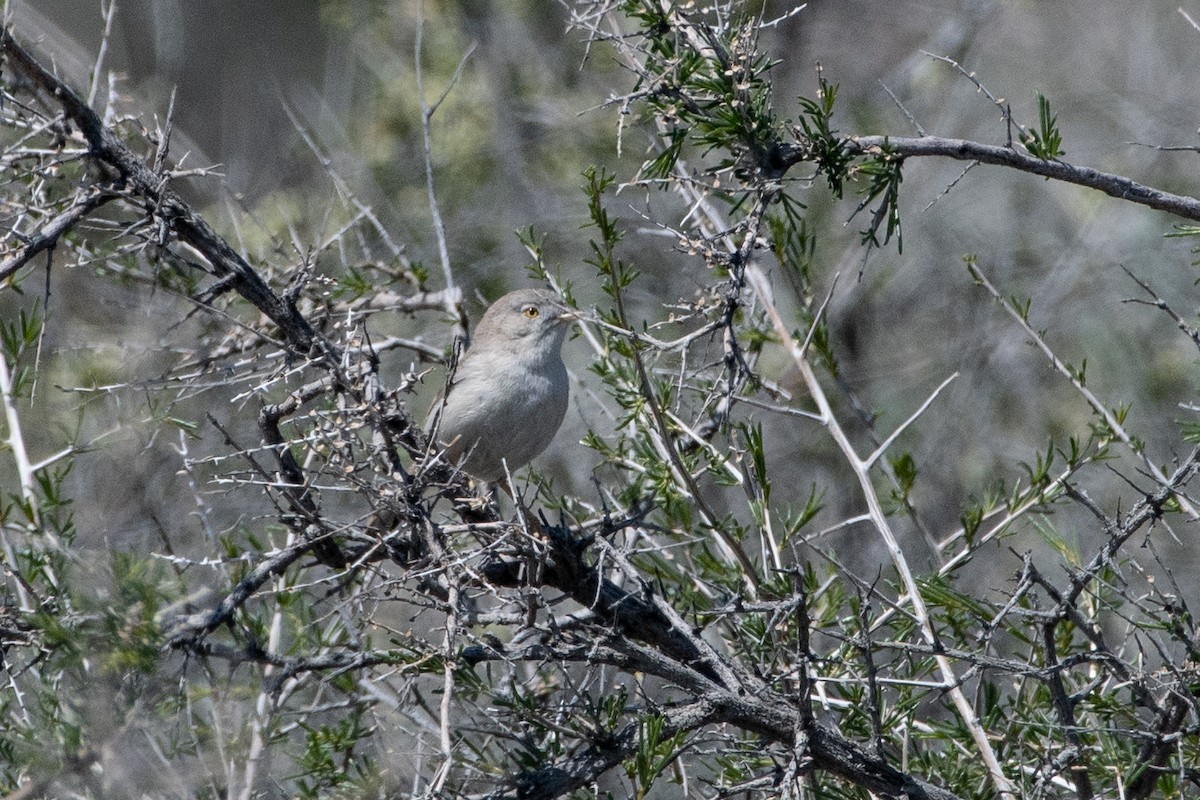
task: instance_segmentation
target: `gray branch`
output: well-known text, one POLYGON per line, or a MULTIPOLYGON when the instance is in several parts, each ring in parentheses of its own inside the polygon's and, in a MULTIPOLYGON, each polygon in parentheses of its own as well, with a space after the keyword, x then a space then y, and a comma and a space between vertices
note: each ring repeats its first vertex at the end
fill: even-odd
MULTIPOLYGON (((920 137, 858 136, 845 139, 842 143, 847 152, 856 155, 890 154, 901 157, 942 157, 1002 166, 1098 190, 1113 197, 1143 205, 1194 221, 1200 221, 1200 199, 1174 194, 1137 183, 1125 177, 1067 163, 1060 160, 1043 160, 1012 147, 985 144, 967 140, 927 136, 920 137)), ((800 148, 790 149, 784 155, 784 161, 789 167, 806 159, 800 148)))

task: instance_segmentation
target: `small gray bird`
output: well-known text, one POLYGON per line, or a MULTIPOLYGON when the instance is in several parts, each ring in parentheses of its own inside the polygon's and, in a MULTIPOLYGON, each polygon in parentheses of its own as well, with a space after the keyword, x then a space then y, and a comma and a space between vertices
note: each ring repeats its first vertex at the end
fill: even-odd
POLYGON ((504 295, 489 307, 476 328, 471 344, 459 362, 445 398, 434 403, 426 423, 426 431, 443 446, 446 459, 480 481, 491 482, 499 479, 523 466, 549 446, 565 415, 569 394, 568 376, 560 352, 570 322, 578 318, 577 313, 565 306, 555 293, 541 289, 522 289, 504 295))

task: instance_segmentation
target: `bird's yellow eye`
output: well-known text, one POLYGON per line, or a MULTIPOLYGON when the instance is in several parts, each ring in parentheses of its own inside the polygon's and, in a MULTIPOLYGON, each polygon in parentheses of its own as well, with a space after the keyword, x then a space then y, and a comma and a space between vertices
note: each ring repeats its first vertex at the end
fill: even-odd
POLYGON ((528 318, 533 319, 539 317, 539 310, 536 306, 530 305, 526 306, 522 309, 522 313, 528 318))

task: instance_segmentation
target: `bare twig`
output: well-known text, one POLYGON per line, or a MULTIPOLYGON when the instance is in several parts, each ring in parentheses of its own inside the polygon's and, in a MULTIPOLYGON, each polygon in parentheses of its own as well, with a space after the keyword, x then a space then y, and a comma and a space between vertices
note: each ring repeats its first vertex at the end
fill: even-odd
MULTIPOLYGON (((1026 319, 991 283, 977 266, 972 264, 968 268, 973 278, 991 294, 994 299, 1009 315, 1050 361, 1056 371, 1063 375, 1086 401, 1096 414, 1100 416, 1116 438, 1141 460, 1145 468, 1161 486, 1175 490, 1160 467, 1151 460, 1141 444, 1133 439, 1113 413, 1084 384, 1080 377, 1054 353, 1042 336, 1031 327, 1026 319)), ((1194 506, 1181 491, 1174 494, 1181 508, 1194 519, 1200 518, 1194 506)))
MULTIPOLYGON (((465 64, 476 48, 473 43, 462 56, 453 75, 438 100, 431 105, 427 102, 423 74, 423 35, 425 23, 425 4, 422 0, 420 4, 420 14, 415 39, 415 77, 421 108, 422 137, 428 199, 446 288, 451 290, 455 285, 448 249, 445 226, 442 220, 436 196, 433 171, 431 121, 434 115, 457 81, 465 64)), ((457 316, 460 334, 466 334, 465 321, 461 307, 456 308, 448 306, 446 311, 457 316)))
MULTIPOLYGON (((833 412, 821 386, 798 342, 793 338, 786 324, 770 300, 770 292, 763 274, 753 264, 747 271, 750 284, 772 322, 776 334, 788 349, 821 416, 823 423, 857 478, 873 524, 883 540, 905 587, 917 622, 927 643, 936 646, 938 639, 930 614, 873 486, 870 476, 868 463, 859 457, 833 412)), ((938 654, 935 659, 942 674, 945 688, 949 693, 963 723, 968 729, 988 769, 991 779, 1002 796, 1015 799, 1018 795, 1016 785, 1005 775, 978 717, 963 691, 949 659, 938 654)))

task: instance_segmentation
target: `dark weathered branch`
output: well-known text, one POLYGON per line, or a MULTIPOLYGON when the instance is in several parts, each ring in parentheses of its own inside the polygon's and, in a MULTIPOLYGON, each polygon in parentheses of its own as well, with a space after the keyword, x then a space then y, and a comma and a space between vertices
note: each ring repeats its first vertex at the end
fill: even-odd
POLYGON ((1142 800, 1153 793, 1164 770, 1167 760, 1178 744, 1168 737, 1178 732, 1191 709, 1187 701, 1180 694, 1172 694, 1158 715, 1153 727, 1154 736, 1143 743, 1138 755, 1137 767, 1132 771, 1132 778, 1126 785, 1126 797, 1135 800, 1142 800))
MULTIPOLYGON (((791 748, 799 731, 806 731, 814 768, 827 770, 869 790, 888 796, 951 800, 957 796, 890 766, 885 760, 809 718, 808 714, 788 698, 769 689, 762 679, 748 676, 731 663, 715 664, 696 639, 699 635, 675 626, 652 602, 606 580, 597 569, 584 563, 578 541, 573 543, 563 529, 548 528, 542 533, 553 548, 543 575, 547 581, 599 615, 600 620, 622 634, 583 647, 584 653, 574 653, 592 663, 609 663, 631 671, 654 674, 696 694, 696 701, 712 709, 706 718, 691 726, 730 723, 791 748), (741 678, 735 686, 725 686, 720 676, 736 674, 741 678), (644 649, 629 639, 647 643, 644 649)), ((633 753, 638 741, 617 739, 592 746, 562 762, 521 777, 516 788, 489 797, 548 798, 562 796, 592 780, 633 753)), ((540 647, 518 654, 542 661, 556 653, 569 658, 569 652, 558 653, 555 648, 540 647)), ((484 572, 491 578, 515 583, 519 577, 498 564, 484 572)), ((513 658, 515 654, 475 648, 468 659, 513 658)))
POLYGON ((64 114, 82 133, 88 145, 90 156, 114 168, 127 184, 130 191, 142 201, 144 211, 164 219, 180 239, 204 256, 217 276, 230 279, 232 287, 276 324, 294 351, 307 354, 319 337, 296 307, 271 289, 252 267, 199 215, 168 186, 166 178, 157 173, 131 150, 102 121, 93 109, 65 83, 44 67, 16 42, 7 28, 0 33, 0 52, 8 64, 61 106, 64 114))
POLYGON ((319 506, 304 471, 297 462, 286 439, 279 428, 279 422, 285 413, 285 405, 271 405, 263 408, 259 415, 259 425, 264 442, 275 456, 279 474, 277 484, 299 515, 292 528, 303 535, 312 528, 318 534, 311 542, 314 553, 321 562, 337 570, 346 566, 345 556, 337 545, 321 527, 319 506))
MULTIPOLYGON (((867 155, 886 152, 899 157, 941 157, 1010 167, 1022 171, 1098 190, 1113 197, 1140 204, 1194 221, 1200 221, 1200 199, 1174 194, 1137 183, 1125 177, 1071 164, 1058 160, 1043 160, 1011 147, 992 145, 966 140, 927 136, 918 137, 859 136, 845 139, 842 143, 847 152, 857 155, 867 155)), ((805 154, 799 148, 788 150, 782 158, 789 167, 805 160, 805 154)))
POLYGON ((1059 620, 1053 619, 1042 624, 1044 657, 1049 673, 1044 683, 1050 694, 1054 709, 1068 746, 1064 748, 1060 758, 1068 778, 1074 782, 1076 795, 1081 800, 1090 800, 1095 794, 1087 768, 1086 749, 1079 733, 1073 704, 1068 697, 1064 681, 1060 670, 1056 639, 1059 620))
POLYGON ((221 659, 233 665, 246 662, 269 665, 278 669, 271 676, 270 684, 273 688, 298 675, 309 672, 334 671, 341 672, 383 665, 405 665, 413 660, 412 654, 398 650, 377 650, 359 651, 337 650, 310 657, 297 657, 268 652, 259 647, 252 646, 239 648, 207 640, 199 640, 189 644, 187 651, 195 655, 221 659))
MULTIPOLYGON (((597 737, 597 741, 556 763, 520 775, 514 785, 488 793, 481 800, 549 800, 567 796, 590 783, 631 756, 638 748, 641 730, 641 719, 625 726, 620 732, 608 737, 597 737)), ((663 719, 662 738, 669 738, 678 733, 697 729, 713 721, 713 708, 711 703, 701 700, 688 705, 659 711, 663 719)))
POLYGON ((70 206, 50 219, 33 234, 20 235, 14 230, 13 235, 23 240, 23 246, 0 262, 0 280, 5 280, 23 267, 40 252, 53 249, 62 235, 92 212, 118 196, 107 187, 95 186, 78 194, 70 206))
MULTIPOLYGON (((660 736, 664 738, 710 725, 731 724, 761 736, 771 742, 791 748, 802 731, 812 759, 807 768, 826 770, 881 796, 925 800, 957 800, 957 795, 895 768, 863 747, 850 741, 831 728, 803 718, 801 712, 786 698, 762 687, 757 693, 739 694, 714 689, 697 697, 687 705, 656 711, 665 720, 660 736)), ((519 775, 511 785, 487 794, 485 800, 508 800, 512 798, 548 800, 569 795, 573 791, 590 783, 612 768, 633 756, 639 745, 639 722, 634 721, 612 737, 597 737, 585 747, 553 764, 519 775)), ((528 653, 538 661, 564 654, 557 648, 538 646, 528 653)), ((585 655, 589 662, 596 663, 596 652, 585 655)), ((630 666, 623 658, 614 661, 623 667, 630 666)), ((586 650, 588 646, 567 649, 586 650)))
MULTIPOLYGON (((604 577, 599 569, 587 564, 584 558, 588 541, 574 539, 568 530, 547 526, 542 532, 551 546, 542 576, 545 583, 571 596, 575 601, 597 613, 603 621, 621 633, 658 649, 672 659, 710 680, 721 683, 718 671, 686 631, 680 630, 656 608, 653 602, 615 584, 604 577)), ((500 561, 485 566, 483 573, 489 581, 502 586, 522 586, 525 580, 520 562, 500 561)))
POLYGON ((232 619, 234 613, 272 577, 281 573, 312 549, 312 541, 304 540, 278 551, 258 563, 221 601, 215 609, 190 615, 174 621, 167 632, 169 646, 182 649, 191 649, 205 636, 232 619))

